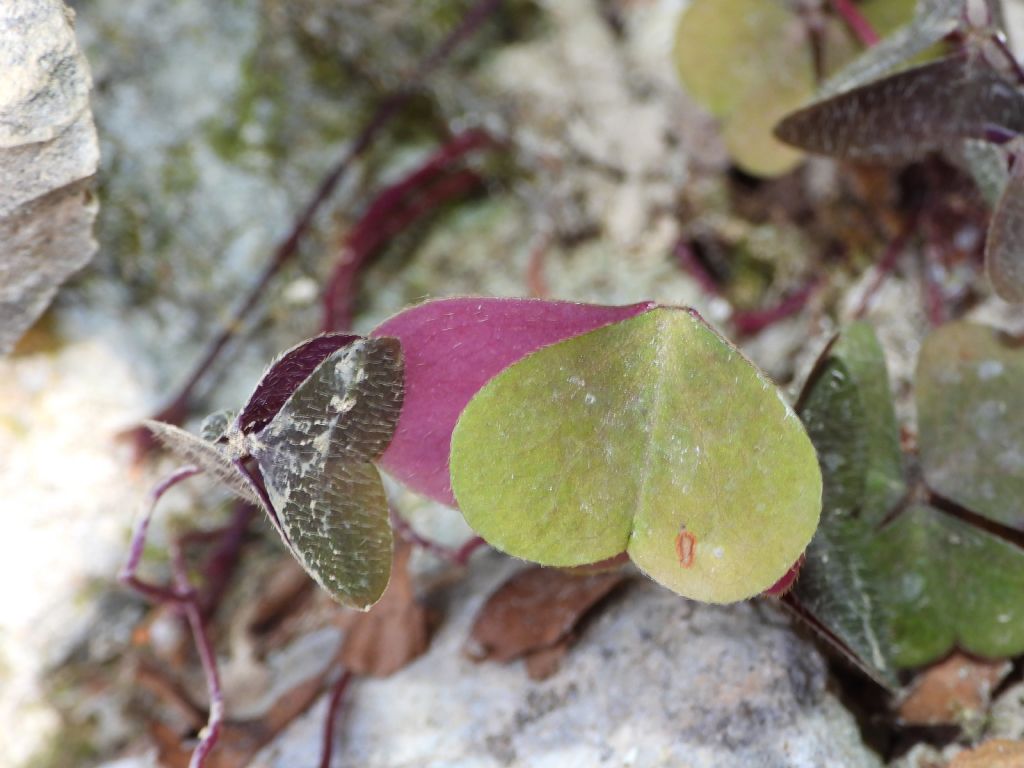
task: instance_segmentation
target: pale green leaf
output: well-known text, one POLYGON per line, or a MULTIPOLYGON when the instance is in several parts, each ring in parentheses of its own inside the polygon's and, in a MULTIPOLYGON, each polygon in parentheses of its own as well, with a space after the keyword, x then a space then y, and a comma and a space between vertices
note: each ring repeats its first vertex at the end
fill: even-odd
POLYGON ((817 524, 821 501, 821 481, 813 448, 803 428, 774 385, 693 312, 658 307, 638 316, 539 350, 496 376, 476 395, 464 411, 453 434, 451 458, 452 485, 461 510, 472 527, 497 549, 544 565, 573 566, 597 561, 625 552, 654 579, 682 595, 709 602, 730 602, 756 595, 776 582, 802 554, 817 524))

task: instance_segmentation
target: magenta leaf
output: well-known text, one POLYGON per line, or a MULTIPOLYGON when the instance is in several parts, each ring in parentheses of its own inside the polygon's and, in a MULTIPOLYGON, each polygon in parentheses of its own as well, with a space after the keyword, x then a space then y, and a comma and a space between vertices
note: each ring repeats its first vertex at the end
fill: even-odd
POLYGON ((329 333, 307 340, 282 353, 267 369, 238 418, 238 424, 244 434, 256 433, 266 427, 295 391, 329 355, 357 340, 359 336, 337 333, 329 333))
POLYGON ((449 461, 452 432, 464 408, 481 387, 506 368, 536 350, 642 313, 656 305, 652 302, 616 307, 529 299, 459 298, 431 301, 400 312, 373 330, 370 337, 395 337, 401 342, 405 357, 405 401, 394 438, 378 464, 410 488, 451 506, 456 504, 451 488, 449 461))

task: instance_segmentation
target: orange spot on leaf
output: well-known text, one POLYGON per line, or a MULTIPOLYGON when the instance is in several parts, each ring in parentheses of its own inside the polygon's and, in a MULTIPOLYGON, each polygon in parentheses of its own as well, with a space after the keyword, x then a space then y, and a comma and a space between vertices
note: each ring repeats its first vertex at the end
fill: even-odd
POLYGON ((697 538, 693 533, 686 531, 684 526, 675 539, 675 548, 681 567, 686 568, 690 567, 693 563, 695 557, 697 544, 697 538))

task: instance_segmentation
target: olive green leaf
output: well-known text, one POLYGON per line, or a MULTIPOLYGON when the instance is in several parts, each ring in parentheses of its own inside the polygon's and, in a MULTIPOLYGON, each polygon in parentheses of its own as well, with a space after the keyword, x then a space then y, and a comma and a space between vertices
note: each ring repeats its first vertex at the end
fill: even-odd
POLYGON ((898 435, 883 353, 871 327, 859 322, 847 328, 819 361, 806 386, 798 410, 819 455, 824 485, 822 521, 808 549, 806 561, 792 595, 803 609, 847 648, 869 673, 892 687, 896 681, 887 641, 886 595, 882 592, 872 555, 877 526, 905 491, 898 435))
POLYGON ((498 374, 475 395, 458 420, 452 439, 451 474, 455 496, 469 524, 497 549, 544 565, 571 566, 595 562, 625 552, 655 580, 684 596, 710 602, 729 602, 753 596, 774 584, 800 556, 816 528, 821 504, 821 480, 813 448, 800 422, 772 383, 692 311, 655 308, 644 313, 536 351, 498 374))
MULTIPOLYGON (((870 326, 859 324, 849 327, 820 361, 806 388, 798 409, 819 455, 824 482, 823 520, 807 552, 807 561, 792 596, 798 606, 879 680, 895 688, 897 670, 929 663, 956 646, 983 656, 1003 657, 1024 651, 1024 550, 957 515, 945 495, 964 503, 977 501, 977 490, 987 488, 993 473, 999 480, 998 503, 975 507, 974 512, 1004 521, 1013 481, 1020 482, 1020 471, 992 470, 972 458, 976 450, 996 464, 1017 436, 1017 445, 1024 445, 1024 418, 1005 417, 1001 447, 987 451, 984 427, 968 428, 956 414, 1001 396, 978 387, 979 369, 992 376, 995 351, 983 342, 992 332, 971 326, 949 326, 930 337, 923 350, 917 377, 921 459, 929 487, 914 492, 920 502, 901 504, 907 489, 883 354, 870 326), (942 443, 946 439, 959 446, 959 453, 942 443), (965 364, 963 354, 979 355, 965 364)), ((1010 369, 1005 353, 998 358, 1010 369)))
MULTIPOLYGON (((813 99, 816 87, 813 52, 807 22, 787 0, 693 0, 681 17, 677 28, 674 55, 679 77, 689 93, 723 123, 725 142, 737 166, 750 173, 769 177, 795 168, 802 155, 775 139, 771 129, 782 116, 813 99)), ((915 0, 868 0, 857 7, 882 35, 911 19, 915 0)), ((828 17, 822 33, 825 71, 834 72, 855 55, 858 48, 841 21, 828 17)))
POLYGON ((385 450, 395 431, 403 401, 403 372, 401 347, 397 339, 359 339, 327 356, 291 394, 271 421, 252 440, 251 452, 265 480, 267 496, 280 521, 282 534, 290 549, 309 574, 340 603, 365 610, 381 598, 390 576, 393 546, 386 494, 378 471, 372 462, 385 450))

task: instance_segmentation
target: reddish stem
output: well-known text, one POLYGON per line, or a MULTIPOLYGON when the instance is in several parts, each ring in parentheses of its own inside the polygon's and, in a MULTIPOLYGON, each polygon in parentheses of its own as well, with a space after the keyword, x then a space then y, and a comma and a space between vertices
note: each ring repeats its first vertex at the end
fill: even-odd
POLYGON ((674 254, 681 268, 696 281, 701 288, 708 294, 715 297, 721 297, 721 290, 717 281, 711 273, 700 261, 689 242, 682 238, 674 247, 674 254))
POLYGON ((390 518, 392 527, 404 541, 430 552, 438 557, 461 567, 466 565, 474 551, 487 543, 482 538, 474 536, 469 539, 457 549, 451 548, 423 536, 414 529, 408 521, 393 509, 390 509, 390 518))
POLYGON ((184 603, 183 608, 191 628, 195 645, 204 671, 210 705, 207 725, 201 733, 200 740, 190 759, 189 768, 202 768, 206 758, 215 746, 219 738, 224 717, 224 701, 214 649, 205 625, 199 601, 189 582, 183 551, 180 545, 176 544, 172 548, 172 560, 174 572, 174 580, 177 590, 184 592, 191 591, 192 597, 184 603))
POLYGON ((858 40, 866 47, 870 47, 879 42, 880 37, 872 25, 851 0, 832 0, 832 5, 835 11, 858 40))
POLYGON ((171 545, 173 579, 170 588, 139 579, 137 573, 145 545, 145 540, 157 503, 168 490, 180 482, 200 473, 201 469, 195 466, 186 466, 177 470, 156 485, 149 494, 147 507, 134 531, 128 558, 119 575, 121 581, 155 602, 172 604, 181 608, 190 626, 197 651, 205 674, 210 704, 207 723, 189 763, 190 768, 202 768, 206 758, 218 740, 224 718, 224 701, 213 647, 205 625, 198 596, 189 579, 181 539, 171 545))
MULTIPOLYGON (((299 215, 287 236, 279 243, 259 277, 215 337, 178 392, 153 418, 167 423, 180 424, 188 413, 191 398, 196 387, 259 302, 271 281, 285 264, 293 258, 319 211, 351 168, 352 164, 368 150, 381 130, 418 90, 427 77, 446 61, 458 46, 474 33, 496 10, 503 0, 478 0, 461 21, 422 62, 413 75, 396 91, 382 101, 367 123, 335 164, 321 181, 313 195, 299 215)), ((155 445, 149 430, 135 429, 128 433, 135 442, 137 456, 143 455, 155 445)))
POLYGON ((864 317, 882 284, 893 271, 899 259, 907 246, 911 233, 917 224, 917 216, 912 216, 902 228, 895 238, 888 244, 878 265, 876 273, 870 285, 864 293, 858 306, 854 313, 854 319, 858 320, 864 317))
POLYGON ((150 584, 138 578, 137 573, 143 554, 149 527, 157 504, 166 492, 179 483, 202 472, 200 466, 188 465, 176 470, 155 485, 148 493, 146 506, 143 513, 137 522, 131 540, 128 557, 118 576, 119 580, 157 602, 181 603, 187 596, 179 594, 174 590, 150 584))
POLYGON ((333 737, 339 710, 345 692, 353 676, 350 670, 345 670, 334 685, 329 702, 323 737, 320 768, 330 768, 333 750, 333 737))
POLYGON ((938 327, 946 321, 946 312, 944 291, 936 273, 942 266, 939 258, 940 250, 935 244, 929 244, 921 250, 920 263, 922 275, 922 288, 926 314, 931 326, 938 327))
POLYGON ((232 518, 229 524, 218 531, 215 546, 208 556, 202 568, 204 590, 201 602, 202 614, 204 618, 209 618, 215 611, 228 585, 238 563, 245 537, 251 524, 257 515, 257 508, 251 504, 239 501, 235 505, 232 518))
POLYGON ((389 240, 448 201, 467 192, 482 182, 477 174, 467 169, 452 172, 452 166, 467 153, 492 143, 491 138, 483 131, 473 130, 457 136, 442 147, 412 173, 386 188, 377 195, 346 239, 339 261, 326 287, 324 298, 324 329, 328 331, 348 330, 351 325, 357 278, 361 271, 389 240))
POLYGON ((782 320, 797 314, 804 308, 809 300, 824 282, 821 278, 816 278, 809 281, 801 288, 783 298, 778 304, 764 309, 740 311, 733 314, 732 319, 734 325, 741 336, 747 336, 756 334, 782 320))

